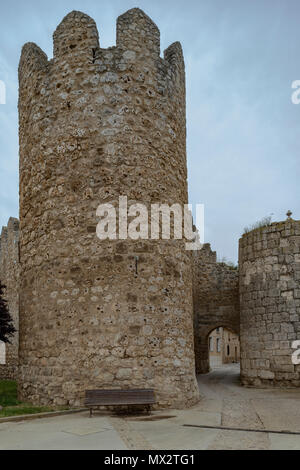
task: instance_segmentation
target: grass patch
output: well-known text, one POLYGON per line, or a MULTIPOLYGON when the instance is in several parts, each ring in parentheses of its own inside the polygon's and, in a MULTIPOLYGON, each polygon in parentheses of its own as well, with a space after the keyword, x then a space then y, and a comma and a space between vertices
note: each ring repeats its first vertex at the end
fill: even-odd
POLYGON ((35 406, 31 404, 22 403, 22 404, 15 406, 11 406, 3 408, 0 412, 0 418, 5 417, 23 415, 29 414, 33 414, 45 412, 57 411, 57 409, 54 409, 50 407, 44 406, 35 406))
POLYGON ((0 406, 5 407, 19 405, 20 402, 18 401, 17 396, 17 384, 15 381, 11 380, 0 380, 0 406))
POLYGON ((56 411, 60 411, 68 409, 68 407, 62 407, 40 406, 35 406, 31 404, 18 401, 17 396, 17 382, 10 380, 0 380, 0 404, 3 408, 0 411, 0 418, 4 417, 38 413, 56 411))

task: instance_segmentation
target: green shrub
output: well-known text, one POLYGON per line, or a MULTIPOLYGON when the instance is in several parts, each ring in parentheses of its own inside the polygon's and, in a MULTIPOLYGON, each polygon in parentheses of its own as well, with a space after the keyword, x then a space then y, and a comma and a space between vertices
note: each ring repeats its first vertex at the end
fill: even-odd
POLYGON ((248 233, 253 230, 271 225, 272 216, 267 216, 265 217, 253 224, 248 227, 245 227, 243 232, 244 234, 248 233))

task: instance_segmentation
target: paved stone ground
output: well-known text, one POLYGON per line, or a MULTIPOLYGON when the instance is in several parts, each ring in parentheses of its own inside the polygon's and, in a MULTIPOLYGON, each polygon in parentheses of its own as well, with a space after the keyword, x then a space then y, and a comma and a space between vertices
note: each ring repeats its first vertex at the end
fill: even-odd
POLYGON ((91 450, 95 449, 112 450, 118 449, 122 450, 128 448, 117 432, 113 427, 108 418, 100 416, 94 419, 90 419, 87 412, 50 418, 37 419, 29 421, 5 423, 0 423, 0 450, 9 449, 21 449, 40 450, 45 449, 56 450, 61 450, 65 449, 72 450, 91 450))
POLYGON ((73 415, 15 423, 0 423, 0 449, 104 449, 108 450, 123 449, 184 449, 300 449, 300 390, 249 389, 239 386, 239 369, 237 365, 227 365, 216 369, 210 373, 199 376, 199 385, 202 397, 200 403, 188 410, 171 410, 156 412, 150 416, 128 417, 124 418, 99 414, 90 419, 87 412, 73 415), (246 431, 220 430, 220 426, 232 428, 242 428, 246 431), (283 430, 299 432, 299 435, 287 435, 279 432, 283 430), (212 428, 185 427, 183 424, 211 426, 212 428), (277 433, 248 432, 251 430, 273 430, 277 433))

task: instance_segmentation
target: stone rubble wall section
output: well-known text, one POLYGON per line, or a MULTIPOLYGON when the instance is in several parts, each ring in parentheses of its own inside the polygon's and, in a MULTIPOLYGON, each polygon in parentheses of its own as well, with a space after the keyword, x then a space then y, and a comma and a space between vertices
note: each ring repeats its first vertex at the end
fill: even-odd
POLYGON ((19 223, 18 219, 10 217, 7 227, 2 228, 0 240, 0 281, 6 286, 5 293, 5 297, 8 302, 8 307, 13 320, 14 325, 17 331, 11 340, 11 343, 1 344, 2 355, 5 351, 5 364, 0 364, 0 379, 14 379, 17 375, 18 358, 19 328, 19 275, 20 271, 19 258, 19 223))
POLYGON ((292 364, 292 341, 300 339, 300 221, 289 220, 279 223, 274 223, 269 226, 244 234, 239 243, 240 287, 241 322, 241 380, 244 385, 255 386, 267 386, 298 387, 300 383, 300 366, 292 364))
POLYGON ((41 404, 78 405, 83 402, 85 388, 129 388, 150 387, 156 389, 159 406, 186 407, 198 401, 193 345, 192 288, 191 255, 185 248, 184 240, 113 240, 99 241, 95 232, 98 221, 95 210, 101 202, 118 203, 119 195, 127 195, 129 202, 183 204, 188 203, 186 156, 185 69, 180 43, 173 43, 160 58, 160 33, 155 24, 140 9, 133 9, 118 18, 116 47, 100 48, 97 28, 93 19, 80 12, 73 12, 66 16, 54 33, 54 58, 49 61, 39 47, 31 43, 23 47, 19 67, 20 203, 20 255, 22 265, 20 307, 20 398, 41 404))
POLYGON ((193 252, 193 294, 194 316, 194 342, 195 352, 196 374, 209 372, 209 353, 208 336, 216 327, 223 327, 227 328, 235 333, 239 334, 239 307, 238 270, 216 260, 216 252, 211 250, 210 244, 204 244, 201 250, 193 252))

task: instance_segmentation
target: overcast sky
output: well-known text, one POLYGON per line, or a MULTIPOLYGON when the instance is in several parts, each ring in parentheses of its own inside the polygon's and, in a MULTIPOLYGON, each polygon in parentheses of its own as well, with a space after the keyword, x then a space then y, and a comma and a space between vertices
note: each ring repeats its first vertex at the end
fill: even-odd
POLYGON ((18 171, 17 68, 22 45, 27 41, 36 42, 52 59, 52 33, 65 15, 72 10, 81 10, 94 18, 98 26, 101 48, 115 45, 115 24, 117 16, 134 7, 140 7, 152 18, 161 31, 161 51, 178 39, 181 43, 185 54, 187 89, 187 139, 190 204, 205 203, 205 242, 210 242, 220 258, 236 261, 238 241, 244 227, 272 213, 274 221, 283 220, 288 209, 292 209, 294 218, 300 219, 299 183, 300 179, 300 106, 291 103, 291 83, 300 78, 300 26, 300 1, 296 0, 87 0, 18 1, 1 2, 0 21, 0 77, 7 85, 7 104, 0 106, 0 225, 6 225, 9 216, 18 217, 18 171))

